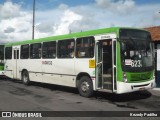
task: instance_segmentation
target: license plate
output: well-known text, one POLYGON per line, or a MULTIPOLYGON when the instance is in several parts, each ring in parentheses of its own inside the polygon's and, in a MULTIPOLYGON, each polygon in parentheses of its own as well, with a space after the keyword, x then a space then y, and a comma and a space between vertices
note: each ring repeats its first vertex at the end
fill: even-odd
POLYGON ((145 87, 143 87, 138 89, 141 91, 142 90, 145 90, 145 87))

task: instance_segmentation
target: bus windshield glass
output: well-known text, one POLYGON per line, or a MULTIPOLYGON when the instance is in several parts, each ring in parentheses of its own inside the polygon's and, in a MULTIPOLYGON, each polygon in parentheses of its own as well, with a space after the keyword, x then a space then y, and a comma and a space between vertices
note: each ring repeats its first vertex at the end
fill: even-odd
POLYGON ((154 62, 154 58, 153 47, 151 41, 151 36, 149 32, 144 31, 140 30, 122 29, 120 31, 120 35, 121 53, 122 67, 123 71, 130 72, 143 72, 151 70, 153 70, 154 62))

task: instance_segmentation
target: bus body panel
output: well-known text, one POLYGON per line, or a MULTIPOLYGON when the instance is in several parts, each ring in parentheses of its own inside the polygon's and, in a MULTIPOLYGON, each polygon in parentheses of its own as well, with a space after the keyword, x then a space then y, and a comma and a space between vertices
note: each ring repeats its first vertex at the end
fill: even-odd
POLYGON ((59 59, 55 58, 57 59, 50 59, 52 60, 47 59, 43 59, 41 60, 42 66, 43 80, 42 82, 55 84, 62 85, 66 86, 75 87, 76 76, 75 74, 74 65, 74 61, 73 57, 72 59, 59 59), (49 62, 46 61, 51 61, 49 62))
POLYGON ((77 58, 75 62, 75 74, 78 75, 81 73, 85 73, 89 75, 92 81, 93 85, 93 89, 96 90, 96 89, 95 83, 96 85, 95 81, 96 83, 95 74, 95 67, 91 68, 90 65, 90 60, 95 61, 95 59, 93 58, 87 59, 89 58, 78 58, 80 59, 77 58))
MULTIPOLYGON (((42 82, 42 70, 41 59, 29 59, 25 60, 21 60, 19 63, 19 66, 18 67, 20 68, 21 76, 23 71, 23 70, 27 70, 29 74, 30 81, 33 81, 42 82)), ((18 78, 21 79, 21 77, 18 78)))
MULTIPOLYGON (((42 82, 47 83, 55 84, 68 86, 75 87, 76 75, 75 76, 74 65, 74 59, 23 59, 19 61, 19 64, 17 64, 17 68, 19 68, 20 75, 19 75, 18 79, 21 79, 22 72, 23 70, 27 70, 29 74, 30 81, 42 82)), ((9 60, 6 61, 14 62, 15 61, 9 60)), ((11 67, 12 70, 15 67, 11 67)), ((13 66, 14 64, 13 62, 13 64, 11 63, 13 66)), ((15 77, 10 77, 13 78, 15 77)), ((8 65, 10 66, 12 65, 8 65)))
POLYGON ((5 60, 5 65, 4 70, 5 68, 4 72, 7 77, 14 78, 13 75, 14 62, 11 60, 5 60))
POLYGON ((95 77, 95 68, 90 68, 89 65, 90 64, 89 61, 91 60, 95 60, 93 58, 91 59, 77 59, 75 63, 76 64, 75 69, 75 71, 76 75, 77 75, 82 72, 84 73, 88 73, 90 76, 91 77, 95 77))
POLYGON ((4 75, 4 71, 2 70, 0 70, 0 75, 4 75))
POLYGON ((21 76, 20 74, 19 79, 21 79, 22 72, 23 70, 27 70, 29 74, 30 81, 40 82, 44 83, 48 83, 60 85, 75 87, 75 83, 76 77, 74 70, 74 59, 60 59, 62 60, 54 59, 50 59, 52 60, 46 59, 28 59, 26 60, 21 60, 18 67, 20 68, 20 70, 21 76), (48 61, 50 62, 45 62, 48 61))

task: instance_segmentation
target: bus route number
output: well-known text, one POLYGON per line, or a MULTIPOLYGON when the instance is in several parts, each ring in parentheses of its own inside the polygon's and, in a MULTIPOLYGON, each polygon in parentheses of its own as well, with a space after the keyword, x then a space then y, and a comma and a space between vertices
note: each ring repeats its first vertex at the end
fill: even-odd
POLYGON ((141 60, 131 60, 131 67, 142 67, 142 65, 141 60))

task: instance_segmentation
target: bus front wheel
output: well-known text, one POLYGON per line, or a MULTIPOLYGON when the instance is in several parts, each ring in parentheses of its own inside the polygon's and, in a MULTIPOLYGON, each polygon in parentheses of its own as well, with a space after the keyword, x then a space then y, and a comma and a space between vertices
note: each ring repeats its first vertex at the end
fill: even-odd
POLYGON ((28 85, 29 85, 30 79, 29 81, 29 76, 28 71, 23 71, 22 76, 22 78, 23 84, 28 85))
POLYGON ((93 85, 91 80, 88 76, 85 76, 81 77, 81 78, 78 85, 78 89, 81 96, 86 97, 91 97, 93 94, 93 85))

